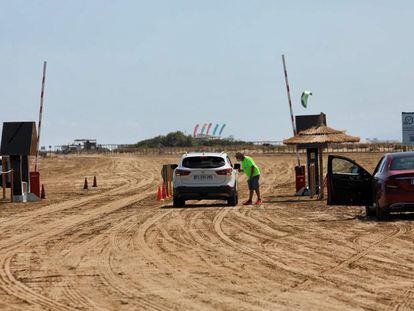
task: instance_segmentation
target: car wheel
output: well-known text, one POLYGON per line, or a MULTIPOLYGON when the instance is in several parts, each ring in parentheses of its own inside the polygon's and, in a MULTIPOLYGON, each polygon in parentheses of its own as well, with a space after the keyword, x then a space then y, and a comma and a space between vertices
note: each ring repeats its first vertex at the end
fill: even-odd
POLYGON ((376 211, 376 216, 377 220, 384 221, 382 220, 387 220, 389 217, 389 213, 379 206, 378 202, 376 202, 376 207, 375 205, 376 211))
POLYGON ((184 207, 185 205, 185 200, 181 199, 182 198, 173 197, 173 207, 184 207))
POLYGON ((376 210, 374 206, 367 206, 365 207, 366 215, 366 216, 371 217, 376 216, 376 210))
POLYGON ((227 201, 228 205, 231 206, 236 206, 238 203, 238 195, 236 191, 227 201))

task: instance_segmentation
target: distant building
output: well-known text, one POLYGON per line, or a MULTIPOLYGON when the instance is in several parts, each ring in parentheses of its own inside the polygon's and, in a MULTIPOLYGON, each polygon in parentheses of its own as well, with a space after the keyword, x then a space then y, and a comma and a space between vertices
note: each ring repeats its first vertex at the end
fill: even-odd
POLYGON ((90 151, 97 150, 98 148, 96 139, 75 139, 73 143, 71 144, 61 146, 60 145, 58 149, 64 153, 80 152, 85 151, 90 151))
POLYGON ((80 150, 88 150, 86 151, 92 150, 96 150, 97 148, 97 140, 95 139, 75 139, 74 142, 74 144, 80 147, 80 150))
POLYGON ((414 145, 414 112, 402 112, 402 142, 405 144, 410 145, 414 145))

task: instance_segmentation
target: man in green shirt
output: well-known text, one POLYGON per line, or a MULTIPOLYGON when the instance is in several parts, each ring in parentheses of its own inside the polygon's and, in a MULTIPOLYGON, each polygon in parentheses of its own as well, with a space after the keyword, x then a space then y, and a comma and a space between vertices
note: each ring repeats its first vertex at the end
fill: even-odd
POLYGON ((236 159, 241 162, 241 168, 239 171, 245 173, 248 179, 249 199, 242 205, 251 205, 253 197, 254 192, 256 192, 257 198, 256 204, 260 205, 262 202, 260 194, 260 185, 259 181, 260 177, 260 170, 251 157, 246 156, 242 153, 238 152, 236 155, 236 159))

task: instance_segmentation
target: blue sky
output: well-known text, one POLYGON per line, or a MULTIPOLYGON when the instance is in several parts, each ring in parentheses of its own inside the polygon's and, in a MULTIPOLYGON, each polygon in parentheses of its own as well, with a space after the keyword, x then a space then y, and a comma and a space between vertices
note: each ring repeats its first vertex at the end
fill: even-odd
POLYGON ((42 62, 47 59, 48 65, 41 145, 55 145, 67 143, 76 138, 97 138, 99 143, 128 143, 177 130, 191 133, 196 123, 228 123, 224 134, 247 140, 282 140, 292 134, 280 55, 286 55, 295 114, 303 114, 325 112, 330 126, 364 138, 401 139, 401 111, 414 111, 412 88, 414 80, 414 42, 412 38, 414 1, 242 1, 107 1, 101 0, 43 1, 0 1, 0 93, 1 121, 38 120, 42 62), (300 94, 305 89, 313 92, 306 110, 300 106, 300 94))

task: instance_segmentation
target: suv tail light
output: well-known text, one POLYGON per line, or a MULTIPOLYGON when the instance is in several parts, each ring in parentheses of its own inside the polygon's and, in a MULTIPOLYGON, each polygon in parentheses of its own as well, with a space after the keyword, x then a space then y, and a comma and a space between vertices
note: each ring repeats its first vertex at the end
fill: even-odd
POLYGON ((175 171, 175 175, 178 176, 185 176, 190 175, 190 171, 186 170, 176 169, 175 171))
POLYGON ((231 175, 233 170, 232 168, 227 168, 229 169, 218 170, 215 172, 219 175, 225 175, 229 176, 231 175))

